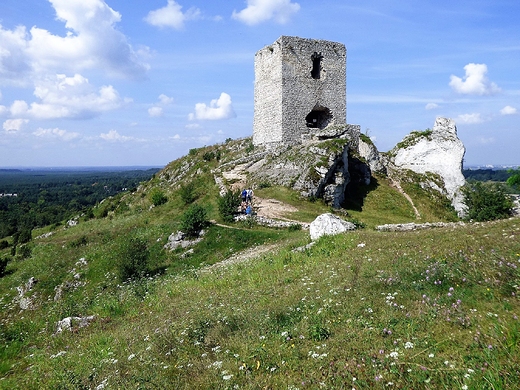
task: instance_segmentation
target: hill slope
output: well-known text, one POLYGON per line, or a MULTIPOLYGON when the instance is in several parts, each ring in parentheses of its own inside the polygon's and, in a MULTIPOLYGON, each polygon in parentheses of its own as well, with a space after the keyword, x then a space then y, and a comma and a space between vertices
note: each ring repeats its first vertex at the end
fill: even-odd
MULTIPOLYGON (((322 238, 311 249, 292 251, 310 242, 306 230, 272 229, 256 225, 210 226, 202 241, 190 251, 181 248, 171 252, 162 249, 170 234, 178 229, 181 216, 189 206, 182 195, 191 192, 193 202, 206 207, 209 217, 221 222, 215 203, 220 189, 215 179, 229 161, 229 171, 255 154, 248 139, 191 151, 188 156, 173 162, 134 193, 104 201, 97 209, 97 219, 80 218, 77 225, 34 240, 25 258, 19 256, 8 263, 7 274, 0 278, 0 388, 40 389, 45 388, 175 388, 386 388, 519 388, 519 343, 520 227, 519 219, 403 233, 381 233, 370 229, 378 223, 414 221, 416 217, 409 202, 381 176, 371 188, 359 188, 360 196, 348 212, 350 217, 366 224, 368 228, 339 236, 322 238), (147 253, 149 277, 123 283, 118 276, 122 261, 147 253), (160 189, 169 201, 154 207, 150 195, 160 189)), ((307 222, 330 208, 319 201, 307 202, 295 191, 273 185, 254 191, 261 197, 288 205, 284 218, 307 222)), ((411 194, 420 211, 438 209, 418 192, 411 194)), ((438 218, 423 211, 423 221, 438 218)), ((233 178, 222 182, 231 187, 233 178)), ((242 183, 252 183, 247 175, 242 183)))

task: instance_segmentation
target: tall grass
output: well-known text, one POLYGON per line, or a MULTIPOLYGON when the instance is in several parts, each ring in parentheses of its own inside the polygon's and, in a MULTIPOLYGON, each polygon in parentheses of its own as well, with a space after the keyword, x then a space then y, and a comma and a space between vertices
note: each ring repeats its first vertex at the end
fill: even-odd
MULTIPOLYGON (((264 255, 254 261, 202 274, 194 272, 161 276, 120 285, 110 271, 94 286, 86 285, 68 293, 68 298, 58 302, 50 302, 51 285, 34 287, 40 307, 21 313, 11 305, 9 291, 2 288, 2 388, 94 388, 102 383, 108 388, 236 388, 366 388, 519 388, 519 344, 520 336, 519 311, 520 220, 513 220, 448 229, 402 233, 380 233, 368 230, 320 239, 312 249, 297 254, 289 249, 303 243, 301 232, 277 252, 264 255), (96 314, 96 320, 87 327, 55 335, 55 323, 61 316, 96 314)), ((50 247, 55 255, 65 249, 69 255, 79 255, 78 248, 58 247, 49 243, 35 255, 51 258, 50 247)), ((89 260, 89 245, 82 249, 89 260)), ((4 285, 13 274, 0 281, 4 285)))

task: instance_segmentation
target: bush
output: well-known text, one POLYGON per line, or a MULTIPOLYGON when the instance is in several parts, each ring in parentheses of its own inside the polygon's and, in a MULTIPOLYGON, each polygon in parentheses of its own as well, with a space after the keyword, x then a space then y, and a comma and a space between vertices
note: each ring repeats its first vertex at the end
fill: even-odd
POLYGON ((237 210, 241 203, 240 194, 239 190, 236 191, 228 190, 223 196, 218 199, 218 207, 219 213, 222 218, 225 222, 232 222, 237 211, 237 210))
POLYGON ((158 206, 163 204, 167 202, 168 198, 165 195, 163 191, 158 188, 153 188, 150 193, 150 199, 154 206, 158 206))
POLYGON ((134 236, 128 239, 125 239, 121 244, 118 253, 118 267, 120 281, 123 282, 132 279, 137 279, 145 276, 148 271, 148 265, 150 254, 147 243, 143 238, 134 236))
POLYGON ((474 182, 466 184, 462 189, 464 198, 464 202, 467 208, 466 220, 487 221, 508 217, 512 213, 513 203, 510 197, 505 191, 504 186, 498 183, 491 183, 474 182))
POLYGON ((22 259, 26 259, 32 256, 32 248, 28 245, 30 244, 23 244, 18 247, 17 252, 18 256, 22 259))
POLYGON ((181 186, 179 191, 182 202, 186 205, 193 203, 196 199, 197 198, 195 192, 195 186, 193 182, 181 186))
POLYGON ((182 232, 189 236, 193 237, 198 235, 200 231, 209 225, 206 210, 201 206, 196 204, 192 204, 181 217, 181 224, 180 228, 182 232))
POLYGON ((5 249, 9 247, 9 244, 7 240, 1 240, 0 243, 0 250, 5 249))
POLYGON ((5 273, 5 272, 7 265, 10 260, 9 256, 4 258, 0 258, 0 277, 2 277, 5 273))

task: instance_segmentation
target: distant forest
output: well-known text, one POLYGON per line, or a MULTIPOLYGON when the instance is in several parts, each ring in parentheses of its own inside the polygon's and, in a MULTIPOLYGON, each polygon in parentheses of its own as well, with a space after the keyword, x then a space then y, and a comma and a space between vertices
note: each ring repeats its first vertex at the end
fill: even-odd
POLYGON ((464 177, 468 180, 472 179, 478 181, 488 181, 505 182, 511 175, 508 170, 479 169, 475 170, 463 170, 464 177))
POLYGON ((75 171, 69 170, 58 171, 52 170, 24 170, 6 169, 0 170, 0 239, 9 236, 13 236, 13 244, 26 242, 31 239, 31 232, 33 228, 60 223, 80 213, 88 213, 94 205, 106 198, 122 192, 135 190, 140 182, 149 180, 159 169, 154 168, 143 170, 120 170, 116 171, 84 170, 75 171))

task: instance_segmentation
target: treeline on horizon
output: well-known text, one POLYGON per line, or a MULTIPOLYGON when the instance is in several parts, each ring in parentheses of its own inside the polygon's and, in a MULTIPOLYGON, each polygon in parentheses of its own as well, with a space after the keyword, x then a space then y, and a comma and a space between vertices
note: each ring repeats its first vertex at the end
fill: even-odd
POLYGON ((466 169, 462 171, 463 174, 466 180, 486 181, 505 182, 511 175, 511 170, 506 169, 496 170, 489 168, 487 169, 466 169))
MULTIPOLYGON (((92 214, 92 207, 104 199, 122 192, 135 190, 140 183, 149 179, 160 169, 153 168, 145 170, 132 170, 111 172, 89 171, 63 171, 55 172, 47 170, 37 171, 27 171, 5 170, 0 171, 0 239, 13 236, 13 244, 28 242, 31 238, 31 233, 34 228, 61 223, 79 213, 92 214)), ((0 245, 5 246, 7 241, 3 240, 0 245)))

